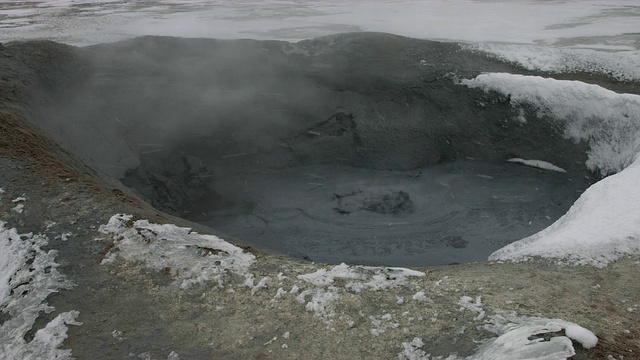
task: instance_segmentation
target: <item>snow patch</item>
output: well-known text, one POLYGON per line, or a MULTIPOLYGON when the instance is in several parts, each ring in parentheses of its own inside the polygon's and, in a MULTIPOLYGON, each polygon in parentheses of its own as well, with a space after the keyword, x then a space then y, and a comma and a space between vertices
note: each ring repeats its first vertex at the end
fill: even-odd
POLYGON ((415 337, 412 341, 408 342, 403 342, 401 345, 402 351, 398 355, 398 360, 459 360, 460 358, 455 355, 451 355, 445 358, 441 356, 431 357, 431 354, 426 353, 422 348, 425 344, 422 338, 415 337))
POLYGON ((485 312, 482 308, 481 296, 476 297, 475 301, 470 296, 464 296, 459 299, 458 305, 460 305, 460 311, 467 310, 479 313, 473 320, 481 320, 486 316, 485 312))
POLYGON ((387 313, 381 316, 369 316, 369 319, 374 327, 369 331, 372 335, 377 337, 384 333, 389 329, 394 329, 400 326, 398 322, 392 322, 393 318, 392 315, 387 313))
POLYGON ((73 235, 73 233, 71 232, 65 232, 55 237, 55 239, 59 239, 64 242, 68 241, 69 237, 73 235))
POLYGON ((423 339, 415 337, 411 342, 402 342, 401 346, 403 350, 398 356, 398 359, 403 360, 403 359, 414 360, 418 360, 427 358, 426 352, 421 349, 424 345, 423 339))
MULTIPOLYGON (((255 293, 263 289, 269 288, 268 287, 267 283, 269 279, 268 277, 264 277, 254 286, 250 286, 251 290, 251 295, 255 295, 255 293)), ((254 281, 250 282, 253 283, 253 282, 254 281)))
POLYGON ((512 45, 481 43, 464 46, 468 50, 484 52, 503 61, 517 64, 526 69, 557 73, 585 72, 606 75, 620 81, 640 81, 640 51, 607 52, 584 49, 561 48, 545 46, 525 45, 512 45))
POLYGON ((330 287, 327 289, 320 289, 306 290, 300 293, 296 298, 297 301, 301 303, 306 303, 305 308, 307 310, 314 313, 314 315, 320 317, 328 324, 335 316, 335 302, 341 298, 335 287, 330 287), (311 299, 307 302, 306 297, 310 295, 311 299))
POLYGON ((117 340, 119 341, 123 341, 125 338, 123 336, 123 332, 118 330, 113 330, 111 333, 112 337, 117 340))
POLYGON ((75 320, 79 313, 75 311, 60 313, 43 328, 37 331, 33 340, 27 343, 24 339, 25 334, 32 328, 40 312, 49 313, 55 310, 44 301, 50 294, 62 289, 72 288, 72 283, 58 272, 55 258, 58 253, 54 250, 45 251, 41 249, 48 244, 48 239, 45 235, 19 234, 15 228, 8 229, 5 222, 0 221, 0 310, 9 318, 0 325, 0 359, 71 359, 71 350, 59 350, 58 348, 67 336, 67 325, 81 325, 75 320))
POLYGON ((429 298, 425 295, 424 291, 420 291, 418 292, 412 296, 412 299, 419 302, 426 302, 433 303, 433 300, 429 298))
POLYGON ((357 293, 365 289, 376 291, 400 286, 406 284, 408 278, 425 276, 425 273, 404 268, 392 267, 350 266, 343 263, 328 269, 321 269, 309 274, 299 275, 297 278, 317 286, 326 286, 334 283, 335 279, 341 279, 352 280, 346 283, 345 288, 357 293))
POLYGON ((275 295, 272 299, 271 302, 277 302, 277 298, 278 299, 283 296, 287 294, 288 292, 282 288, 278 288, 275 295))
MULTIPOLYGON (((406 285, 408 278, 426 276, 423 272, 403 268, 391 267, 350 266, 343 263, 327 269, 323 268, 308 274, 298 275, 297 278, 317 288, 304 290, 295 299, 301 303, 306 303, 306 309, 328 322, 335 316, 335 301, 341 298, 340 292, 346 290, 358 293, 364 290, 376 291, 406 285), (334 285, 338 278, 348 282, 340 287, 334 285), (305 300, 311 294, 311 300, 305 300)), ((290 293, 295 293, 293 287, 290 293)), ((295 290, 299 290, 296 285, 295 290)))
POLYGON ((541 169, 565 173, 567 172, 563 169, 548 162, 540 160, 527 160, 519 158, 514 158, 506 160, 509 162, 522 164, 524 165, 541 169))
MULTIPOLYGON (((108 263, 119 256, 127 261, 144 263, 148 267, 171 274, 175 279, 175 284, 182 288, 187 288, 195 284, 199 284, 209 281, 217 281, 220 287, 224 285, 224 275, 231 274, 242 276, 248 279, 253 277, 247 269, 255 262, 255 256, 213 235, 204 235, 194 232, 189 228, 179 227, 172 224, 153 224, 146 220, 138 220, 134 221, 131 215, 118 214, 111 217, 108 223, 99 227, 99 232, 110 236, 114 245, 102 263, 108 263)), ((264 279, 256 287, 266 286, 266 280, 264 279)))
POLYGON ((343 263, 328 270, 326 269, 320 269, 312 273, 297 276, 298 279, 303 280, 316 286, 326 286, 334 283, 335 279, 356 279, 361 280, 365 279, 365 276, 359 272, 355 267, 351 267, 344 263, 343 263))

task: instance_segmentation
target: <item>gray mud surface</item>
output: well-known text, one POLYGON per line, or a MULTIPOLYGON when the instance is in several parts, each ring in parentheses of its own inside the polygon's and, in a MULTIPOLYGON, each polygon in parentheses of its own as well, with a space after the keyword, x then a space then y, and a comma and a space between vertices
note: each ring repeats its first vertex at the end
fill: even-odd
MULTIPOLYGON (((351 291, 341 279, 328 286, 313 285, 297 277, 331 267, 248 248, 257 258, 247 271, 264 287, 247 286, 246 279, 228 272, 220 282, 207 282, 184 288, 175 285, 171 271, 158 271, 142 263, 118 258, 111 264, 100 265, 115 244, 96 229, 117 212, 158 223, 172 223, 219 236, 238 245, 243 241, 181 218, 197 212, 209 212, 203 223, 214 220, 216 212, 238 209, 231 217, 249 224, 247 232, 261 229, 256 214, 278 226, 278 218, 299 213, 257 212, 262 207, 280 207, 282 201, 303 202, 322 219, 349 219, 349 226, 416 218, 428 209, 427 199, 444 204, 451 194, 479 207, 493 200, 508 203, 503 217, 521 228, 502 227, 500 241, 509 241, 527 225, 544 227, 545 216, 557 217, 577 193, 597 178, 584 169, 586 144, 571 144, 561 136, 561 127, 552 118, 520 124, 509 120, 519 112, 504 98, 455 85, 452 76, 471 77, 488 70, 532 74, 449 44, 414 40, 383 34, 350 34, 298 43, 147 38, 80 49, 50 42, 30 42, 0 45, 0 185, 5 191, 0 201, 0 219, 21 232, 45 233, 50 239, 49 247, 58 251, 59 271, 77 284, 46 299, 56 310, 41 315, 27 338, 62 311, 79 310, 82 326, 71 326, 62 348, 70 348, 78 359, 166 358, 174 350, 183 359, 396 359, 402 344, 420 336, 425 342, 424 351, 433 355, 473 355, 480 342, 495 336, 482 328, 486 321, 457 304, 463 296, 482 297, 482 307, 489 317, 502 311, 571 321, 590 329, 600 338, 596 348, 586 351, 576 344, 576 359, 631 358, 640 352, 637 302, 640 295, 637 259, 623 259, 605 268, 565 267, 537 260, 519 264, 480 263, 420 268, 426 275, 388 289, 351 291), (568 170, 568 174, 557 174, 503 164, 510 157, 543 159, 568 170), (330 170, 333 175, 315 190, 303 188, 307 172, 320 176, 330 170), (284 183, 304 198, 268 196, 269 186, 284 183), (236 196, 244 178, 254 199, 244 202, 236 196), (24 212, 14 212, 11 199, 26 196, 24 212), (497 192, 498 199, 477 198, 486 182, 485 194, 497 192), (255 169, 270 168, 274 173, 246 175, 255 169), (313 303, 323 296, 331 297, 317 309, 313 303), (391 174, 392 184, 381 186, 386 181, 382 174, 391 174), (546 194, 537 199, 532 187, 546 194), (566 184, 567 177, 581 182, 566 184)), ((475 213, 467 208, 456 226, 469 235, 474 224, 486 232, 491 223, 471 221, 475 213)), ((617 90, 631 86, 588 74, 571 74, 575 78, 617 90)), ((463 252, 476 246, 474 239, 462 236, 444 240, 446 249, 463 252)), ((490 221, 498 223, 502 215, 493 213, 490 221)), ((459 206, 447 200, 447 212, 459 206)), ((313 220, 304 225, 316 230, 313 220)))
POLYGON ((424 266, 485 261, 490 254, 502 246, 540 231, 562 216, 588 184, 579 174, 556 173, 507 163, 489 163, 466 159, 409 171, 375 170, 336 165, 319 165, 295 167, 278 171, 256 167, 254 173, 218 179, 215 186, 221 195, 217 208, 191 214, 190 218, 234 237, 246 239, 256 248, 325 263, 341 263, 395 266, 424 266))

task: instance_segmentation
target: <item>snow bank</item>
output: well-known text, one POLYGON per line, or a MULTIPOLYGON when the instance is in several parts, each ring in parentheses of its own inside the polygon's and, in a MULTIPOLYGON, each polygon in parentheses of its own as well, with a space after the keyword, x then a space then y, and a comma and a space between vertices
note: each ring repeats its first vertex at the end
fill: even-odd
POLYGON ((539 117, 548 115, 565 125, 564 136, 575 141, 587 141, 591 147, 586 164, 591 171, 599 171, 604 175, 615 173, 620 171, 632 163, 640 149, 640 95, 619 94, 596 85, 575 81, 565 81, 533 76, 527 76, 504 73, 481 74, 473 79, 461 80, 461 84, 474 88, 479 88, 486 91, 495 91, 509 96, 513 106, 528 104, 536 109, 539 117))
POLYGON ((58 264, 54 261, 57 254, 55 250, 45 251, 41 248, 49 244, 45 235, 19 234, 15 228, 8 229, 5 222, 0 221, 0 310, 9 318, 0 325, 0 359, 71 359, 71 350, 59 350, 58 348, 67 336, 67 324, 80 325, 75 319, 78 315, 78 311, 71 311, 59 314, 42 329, 37 331, 33 340, 27 343, 24 339, 25 334, 32 328, 40 312, 48 313, 54 311, 53 307, 47 305, 45 300, 50 294, 72 286, 71 282, 57 271, 58 264))
POLYGON ((503 61, 514 63, 527 69, 557 73, 578 72, 583 72, 607 75, 619 81, 640 81, 640 51, 608 52, 584 49, 559 48, 546 46, 526 45, 513 45, 481 43, 464 46, 470 50, 481 51, 503 61))
POLYGON ((535 257, 554 258, 567 263, 590 265, 601 267, 625 255, 640 254, 640 197, 640 188, 637 183, 640 178, 640 161, 637 161, 623 171, 599 181, 587 189, 564 216, 543 231, 499 249, 490 256, 489 260, 523 261, 535 257))
POLYGON ((154 269, 167 272, 176 279, 176 284, 182 288, 207 281, 217 281, 220 287, 224 285, 223 275, 228 274, 234 274, 252 279, 253 275, 249 273, 248 269, 255 261, 255 256, 215 236, 197 234, 190 229, 170 224, 153 224, 146 220, 133 221, 131 215, 118 214, 111 217, 108 223, 99 227, 99 232, 111 236, 113 247, 101 263, 107 264, 120 257, 128 261, 141 262, 154 269))
POLYGON ((509 162, 522 164, 527 166, 534 167, 545 170, 560 172, 565 173, 565 170, 557 166, 545 161, 539 160, 529 160, 518 158, 507 159, 508 163, 509 162))

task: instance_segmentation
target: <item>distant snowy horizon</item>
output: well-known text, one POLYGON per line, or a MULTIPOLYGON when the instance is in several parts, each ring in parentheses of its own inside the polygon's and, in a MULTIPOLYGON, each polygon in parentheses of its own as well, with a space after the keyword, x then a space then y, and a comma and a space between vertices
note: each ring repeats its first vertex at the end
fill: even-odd
POLYGON ((251 0, 235 1, 223 0, 211 1, 179 0, 132 1, 110 0, 92 1, 84 0, 33 0, 20 2, 0 1, 0 42, 29 39, 46 39, 76 45, 83 45, 115 41, 143 35, 157 35, 233 39, 242 38, 295 41, 343 32, 369 31, 384 32, 424 39, 484 43, 529 44, 562 47, 588 48, 609 51, 640 51, 637 31, 640 27, 640 5, 637 1, 627 0, 556 1, 534 0, 507 1, 503 0, 388 0, 384 1, 364 0, 349 1, 327 0, 312 1, 308 0, 268 1, 251 0))

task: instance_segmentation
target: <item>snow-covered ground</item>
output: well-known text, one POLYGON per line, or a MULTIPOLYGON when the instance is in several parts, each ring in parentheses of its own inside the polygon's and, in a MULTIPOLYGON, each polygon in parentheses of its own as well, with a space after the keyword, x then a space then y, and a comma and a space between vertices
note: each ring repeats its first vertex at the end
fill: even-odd
POLYGON ((126 1, 116 0, 33 0, 17 2, 0 2, 0 41, 24 38, 47 38, 75 44, 84 44, 114 40, 140 35, 165 35, 191 37, 240 38, 296 40, 348 31, 380 31, 421 38, 477 42, 492 42, 597 48, 611 50, 638 50, 640 46, 634 33, 640 28, 640 6, 636 0, 584 0, 562 1, 528 0, 338 0, 217 0, 213 1, 179 0, 126 1))

